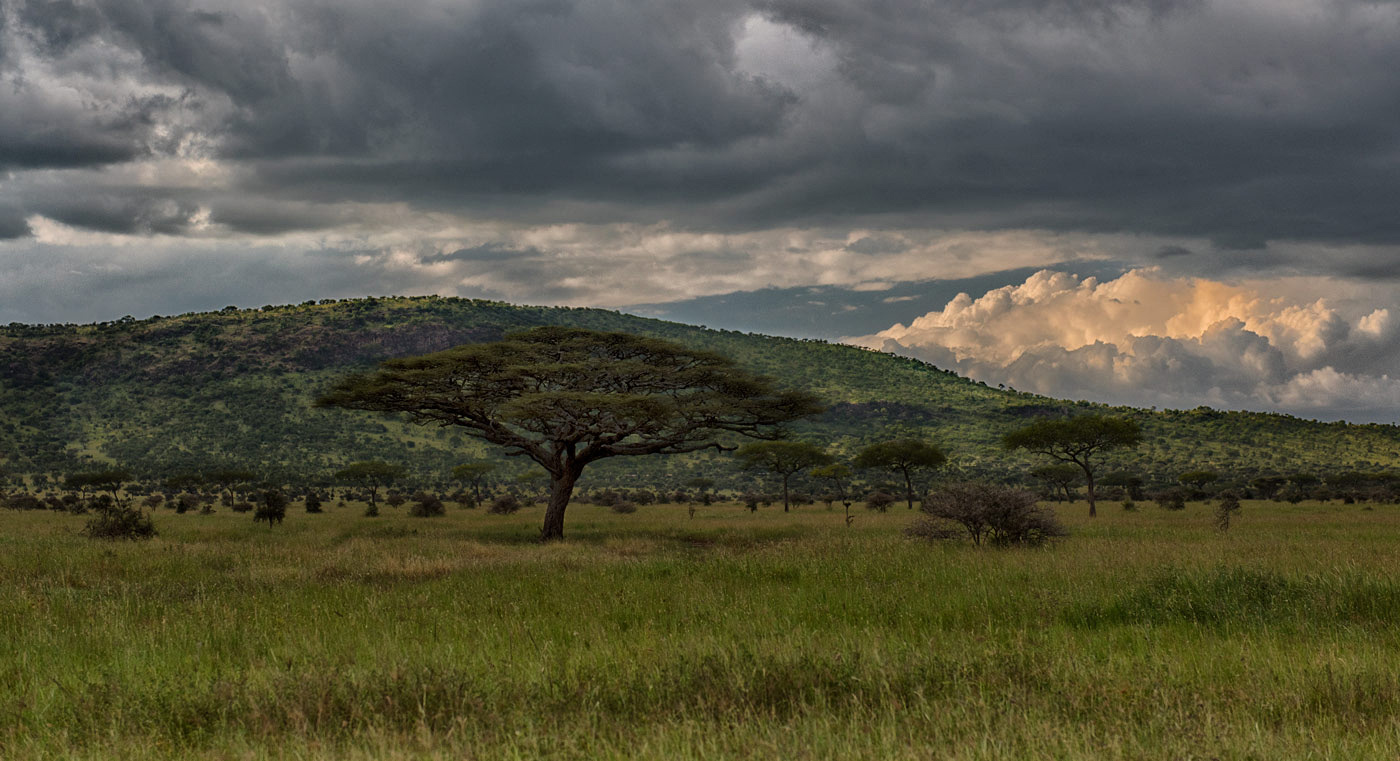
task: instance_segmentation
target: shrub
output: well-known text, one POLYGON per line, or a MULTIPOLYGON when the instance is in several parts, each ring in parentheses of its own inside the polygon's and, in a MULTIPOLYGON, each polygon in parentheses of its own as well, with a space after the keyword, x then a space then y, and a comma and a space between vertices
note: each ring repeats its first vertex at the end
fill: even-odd
POLYGON ((864 501, 867 509, 877 510, 880 512, 886 512, 889 507, 896 501, 893 495, 883 490, 878 490, 867 495, 864 501))
POLYGON ((944 539, 965 535, 976 545, 989 544, 997 546, 1027 545, 1034 546, 1069 534, 1052 511, 1038 507, 1038 495, 1026 490, 990 484, 968 482, 950 485, 928 497, 920 509, 929 517, 920 520, 906 530, 907 534, 921 538, 944 539))
POLYGON ((623 514, 631 514, 637 511, 637 505, 632 502, 625 500, 614 503, 610 508, 614 513, 623 514))
POLYGON ((443 502, 435 495, 425 492, 421 492, 415 495, 414 501, 409 510, 411 516, 418 517, 435 517, 445 515, 446 511, 443 502))
POLYGON ((756 512, 758 508, 761 497, 755 492, 750 491, 742 494, 741 499, 746 507, 752 512, 756 512))
POLYGON ((1229 531, 1232 516, 1240 511, 1241 507, 1238 495, 1232 491, 1222 492, 1215 510, 1214 519, 1216 528, 1221 531, 1229 531))
POLYGON ((275 524, 280 524, 285 518, 288 501, 286 496, 279 490, 267 490, 263 495, 254 513, 253 519, 255 523, 266 521, 270 527, 275 524))
POLYGON ((391 507, 397 508, 405 503, 406 499, 403 495, 397 492, 390 492, 385 498, 385 502, 391 507))
POLYGON ((160 494, 153 494, 146 497, 143 501, 143 505, 150 509, 158 508, 164 501, 164 496, 160 494))
POLYGON ((231 506, 231 510, 236 513, 246 513, 254 510, 254 505, 249 502, 237 502, 231 506))
POLYGON ((313 514, 322 513, 322 501, 318 495, 314 492, 309 492, 305 497, 304 502, 305 512, 313 514))
POLYGON ((37 510, 44 509, 45 505, 36 497, 30 494, 24 493, 18 493, 10 496, 4 499, 3 506, 8 509, 15 510, 37 510))
POLYGON ((1131 497, 1130 497, 1123 500, 1122 505, 1122 510, 1131 512, 1137 510, 1137 506, 1131 497))
POLYGON ((1185 493, 1180 489, 1173 488, 1164 490, 1154 493, 1153 498, 1160 508, 1168 510, 1184 510, 1186 506, 1185 501, 1185 493))
POLYGON ((95 514, 86 524, 84 532, 88 537, 96 539, 119 539, 132 540, 149 539, 155 536, 156 532, 150 517, 138 508, 112 504, 110 501, 95 510, 95 514))
POLYGON ((494 499, 488 508, 488 513, 501 515, 512 514, 521 509, 521 502, 512 494, 506 493, 494 499))

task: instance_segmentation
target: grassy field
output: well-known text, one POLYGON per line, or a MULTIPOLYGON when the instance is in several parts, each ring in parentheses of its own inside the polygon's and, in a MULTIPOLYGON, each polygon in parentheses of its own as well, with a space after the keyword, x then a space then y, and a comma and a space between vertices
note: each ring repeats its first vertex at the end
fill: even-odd
POLYGON ((852 530, 822 506, 749 513, 740 507, 645 507, 631 516, 574 505, 563 544, 535 545, 539 508, 505 518, 451 507, 446 518, 415 519, 394 508, 371 520, 355 504, 308 516, 296 504, 281 527, 254 526, 247 515, 157 513, 158 540, 109 544, 80 537, 83 516, 0 511, 0 758, 379 758, 1395 759, 1400 735, 1400 507, 1248 503, 1228 535, 1212 530, 1208 506, 1126 513, 1108 504, 1091 523, 1083 503, 1058 509, 1075 534, 1053 548, 1005 551, 919 544, 901 537, 909 512, 860 513, 852 530))

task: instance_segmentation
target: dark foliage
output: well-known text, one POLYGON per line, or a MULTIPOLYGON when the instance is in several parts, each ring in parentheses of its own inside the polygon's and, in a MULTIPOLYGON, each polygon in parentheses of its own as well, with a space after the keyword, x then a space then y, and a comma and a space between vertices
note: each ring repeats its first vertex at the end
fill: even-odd
POLYGON ((949 538, 949 526, 961 527, 961 534, 977 545, 989 544, 995 546, 1035 546, 1069 534, 1052 512, 1039 506, 1037 495, 1026 490, 984 483, 965 482, 947 486, 930 495, 924 502, 921 510, 929 517, 918 520, 907 532, 912 536, 941 539, 949 538))
POLYGON ((280 524, 285 518, 288 501, 287 497, 280 490, 266 490, 261 496, 259 503, 255 509, 253 518, 254 522, 267 522, 270 527, 275 524, 280 524))
POLYGON ((618 514, 631 514, 637 512, 638 508, 636 504, 630 501, 622 500, 610 506, 611 511, 618 514))
POLYGON ((1214 520, 1216 528, 1222 532, 1229 530, 1233 516, 1241 511, 1241 505, 1238 495, 1232 491, 1227 491, 1222 493, 1214 512, 1214 520))
POLYGON ((413 503, 408 510, 412 517, 438 517, 446 514, 445 506, 441 499, 435 495, 427 492, 421 492, 415 495, 413 503))
POLYGON ((1186 494, 1182 489, 1176 488, 1172 488, 1155 492, 1152 496, 1153 501, 1157 503, 1160 508, 1168 510, 1184 510, 1186 506, 1186 494))
POLYGON ((495 498, 490 504, 487 511, 492 514, 505 515, 514 513, 520 510, 522 505, 519 499, 513 494, 506 493, 495 498))
POLYGON ((107 500, 94 509, 94 514, 85 525, 84 532, 88 537, 98 539, 108 539, 139 540, 153 538, 157 534, 150 516, 136 506, 121 506, 107 500))

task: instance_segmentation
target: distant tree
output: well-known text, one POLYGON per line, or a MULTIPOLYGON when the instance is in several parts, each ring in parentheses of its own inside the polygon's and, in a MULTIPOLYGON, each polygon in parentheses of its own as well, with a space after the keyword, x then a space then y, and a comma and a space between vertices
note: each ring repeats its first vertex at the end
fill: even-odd
POLYGON ((845 512, 845 525, 849 528, 854 520, 850 510, 852 502, 850 488, 853 475, 851 470, 846 465, 839 463, 831 463, 813 469, 809 475, 827 482, 835 495, 843 504, 845 512))
POLYGON ((1224 491, 1221 496, 1215 510, 1215 524, 1217 529, 1223 532, 1230 528, 1232 517, 1241 510, 1241 504, 1238 496, 1232 491, 1224 491))
POLYGON ((1193 499, 1199 499, 1203 496, 1207 486, 1219 480, 1219 475, 1216 471, 1208 470, 1196 470, 1183 473, 1178 476, 1178 481, 1191 489, 1193 499))
POLYGON ((463 346, 430 355, 387 361, 376 374, 349 377, 317 401, 317 405, 406 414, 416 423, 460 427, 466 434, 502 447, 507 455, 529 457, 550 473, 550 497, 541 532, 543 540, 562 539, 565 510, 585 466, 608 457, 681 453, 726 448, 723 438, 734 434, 768 439, 780 435, 779 425, 822 410, 815 397, 802 392, 779 391, 772 380, 743 370, 726 357, 659 339, 565 327, 541 327, 509 334, 499 342, 463 346))
POLYGON ((887 511, 888 507, 896 501, 894 497, 886 491, 881 490, 877 490, 868 494, 864 500, 867 508, 883 513, 887 511))
POLYGON ((377 502, 379 489, 404 476, 408 472, 405 467, 381 461, 357 461, 336 472, 334 476, 337 480, 363 483, 370 492, 370 498, 366 513, 367 517, 378 515, 377 502))
POLYGON ((715 485, 714 479, 703 477, 695 477, 686 481, 685 485, 695 489, 700 501, 707 506, 711 504, 712 498, 710 491, 715 485))
MULTIPOLYGON (((1145 483, 1143 477, 1127 471, 1116 471, 1108 474, 1099 480, 1099 484, 1103 486, 1113 486, 1122 487, 1126 493, 1127 498, 1131 500, 1141 500, 1146 498, 1144 490, 1145 483)), ((1066 467, 1075 467, 1071 464, 1066 467)))
POLYGON ((253 516, 254 522, 267 522, 269 527, 275 524, 280 524, 285 518, 288 499, 279 489, 269 489, 261 494, 253 516))
POLYGON ((121 506, 120 493, 123 484, 132 480, 132 473, 124 469, 117 468, 98 471, 76 474, 66 479, 69 489, 76 488, 85 493, 88 489, 99 491, 104 491, 110 494, 113 502, 117 505, 121 506))
POLYGON ((1060 463, 1058 464, 1049 464, 1033 468, 1030 472, 1031 476, 1046 483, 1051 489, 1059 489, 1067 502, 1073 502, 1073 490, 1083 477, 1082 471, 1075 465, 1068 463, 1060 463))
POLYGON ((451 478, 471 485, 475 502, 479 504, 481 500, 481 491, 483 486, 497 469, 496 464, 488 462, 471 462, 458 465, 451 470, 451 478))
POLYGON ((238 487, 249 484, 257 480, 256 474, 249 470, 237 468, 221 468, 205 474, 203 480, 218 487, 223 494, 225 504, 232 504, 235 500, 234 490, 238 487))
POLYGON ((914 498, 913 474, 918 471, 935 469, 946 462, 946 456, 936 445, 916 439, 899 439, 874 444, 866 447, 857 454, 854 461, 855 467, 863 469, 881 469, 903 477, 908 508, 913 510, 914 498))
POLYGON ((304 500, 304 507, 306 512, 312 514, 322 513, 322 501, 319 495, 314 490, 306 493, 304 500))
POLYGON ((833 458, 821 448, 809 443, 792 441, 768 441, 743 445, 734 454, 744 470, 762 470, 776 474, 782 479, 784 512, 789 511, 791 502, 790 493, 790 483, 792 476, 817 466, 828 464, 833 458))
POLYGON ((1084 472, 1090 517, 1096 516, 1095 471, 1097 467, 1096 457, 1103 452, 1122 447, 1135 447, 1143 441, 1140 427, 1135 420, 1097 415, 1086 415, 1071 418, 1039 420, 1003 437, 1003 447, 1008 450, 1022 449, 1078 466, 1084 472))
POLYGON ((1278 476, 1262 476, 1254 478, 1250 481, 1250 485, 1258 494, 1258 496, 1264 499, 1273 499, 1287 481, 1286 478, 1278 476))

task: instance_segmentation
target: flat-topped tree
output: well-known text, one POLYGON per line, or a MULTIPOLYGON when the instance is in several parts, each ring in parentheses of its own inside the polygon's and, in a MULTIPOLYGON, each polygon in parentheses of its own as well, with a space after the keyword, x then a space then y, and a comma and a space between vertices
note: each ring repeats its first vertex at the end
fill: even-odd
POLYGON ((807 393, 779 390, 771 379, 745 371, 724 356, 661 340, 633 335, 551 326, 510 333, 502 341, 458 347, 429 355, 386 361, 376 373, 347 377, 316 402, 320 406, 407 414, 414 423, 461 427, 467 434, 504 448, 506 455, 528 457, 541 465, 550 476, 550 498, 541 533, 543 540, 562 539, 565 512, 577 481, 587 464, 609 457, 693 452, 709 448, 728 449, 720 440, 729 433, 765 439, 779 435, 781 424, 822 410, 815 397, 807 393))
POLYGON ((865 469, 882 469, 902 476, 905 485, 908 508, 912 510, 914 499, 913 476, 915 471, 935 469, 946 462, 946 455, 936 445, 916 439, 897 439, 867 446, 858 453, 854 461, 855 467, 865 469))
POLYGON ((748 444, 738 449, 736 456, 742 468, 746 470, 765 470, 773 473, 782 478, 784 513, 790 510, 790 480, 793 475, 832 462, 833 458, 820 447, 806 442, 786 441, 769 441, 748 444))
POLYGON ((1004 436, 1002 444, 1006 450, 1022 449, 1078 466, 1084 473, 1090 517, 1096 516, 1095 472, 1098 465, 1094 460, 1101 452, 1122 447, 1135 447, 1142 442, 1140 425, 1132 419, 1092 415, 1084 415, 1072 418, 1039 420, 1004 436))
POLYGON ((381 461, 357 461, 335 473, 334 477, 339 480, 365 483, 370 490, 370 498, 365 515, 371 517, 378 516, 377 501, 377 494, 380 487, 387 486, 408 473, 405 467, 381 461))

